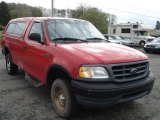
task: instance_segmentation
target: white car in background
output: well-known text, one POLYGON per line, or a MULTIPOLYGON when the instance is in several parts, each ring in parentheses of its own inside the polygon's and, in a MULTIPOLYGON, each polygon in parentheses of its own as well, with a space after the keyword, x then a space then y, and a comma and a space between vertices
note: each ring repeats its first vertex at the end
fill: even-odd
POLYGON ((134 46, 136 44, 134 42, 129 39, 127 39, 121 36, 117 35, 111 35, 110 37, 115 40, 120 41, 123 45, 130 46, 134 46))
POLYGON ((144 51, 148 53, 152 52, 156 53, 160 53, 160 37, 156 38, 151 42, 149 43, 146 43, 144 47, 144 51))
POLYGON ((121 44, 122 46, 122 42, 118 40, 114 39, 106 34, 104 34, 104 36, 108 41, 112 43, 121 44))

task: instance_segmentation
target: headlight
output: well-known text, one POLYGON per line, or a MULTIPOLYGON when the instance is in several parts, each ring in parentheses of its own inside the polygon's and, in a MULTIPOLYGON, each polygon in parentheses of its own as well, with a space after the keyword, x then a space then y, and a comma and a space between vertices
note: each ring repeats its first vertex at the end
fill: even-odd
POLYGON ((80 66, 79 73, 80 78, 93 78, 94 79, 95 78, 100 79, 109 78, 108 72, 102 67, 92 67, 82 66, 81 68, 80 66))
POLYGON ((160 45, 156 45, 155 49, 156 48, 160 48, 160 45))
POLYGON ((147 44, 145 44, 144 46, 145 48, 147 44))

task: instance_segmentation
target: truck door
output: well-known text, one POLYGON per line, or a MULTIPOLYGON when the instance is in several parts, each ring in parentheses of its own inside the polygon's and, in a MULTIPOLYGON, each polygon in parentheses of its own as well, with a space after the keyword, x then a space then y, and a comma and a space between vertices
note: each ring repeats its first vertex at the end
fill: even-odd
POLYGON ((49 61, 49 55, 46 51, 47 47, 45 43, 43 30, 41 21, 34 21, 32 24, 32 25, 29 32, 28 31, 28 35, 26 35, 24 47, 25 51, 24 60, 24 70, 33 77, 41 81, 42 83, 45 78, 45 70, 47 69, 49 61), (34 40, 29 37, 32 33, 38 33, 40 35, 41 39, 41 40, 44 44, 38 42, 34 40))

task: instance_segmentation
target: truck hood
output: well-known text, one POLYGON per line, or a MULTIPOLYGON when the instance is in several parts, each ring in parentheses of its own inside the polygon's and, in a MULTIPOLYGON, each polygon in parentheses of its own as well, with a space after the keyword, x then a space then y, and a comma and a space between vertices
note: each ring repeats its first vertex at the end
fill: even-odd
POLYGON ((77 61, 82 61, 84 62, 80 64, 107 64, 120 63, 125 62, 138 61, 148 59, 147 56, 137 50, 121 45, 116 44, 112 43, 80 43, 75 44, 64 44, 59 46, 67 52, 64 53, 69 53, 71 58, 73 59, 77 59, 77 61))
POLYGON ((154 39, 156 37, 148 36, 140 36, 140 38, 150 39, 154 39))

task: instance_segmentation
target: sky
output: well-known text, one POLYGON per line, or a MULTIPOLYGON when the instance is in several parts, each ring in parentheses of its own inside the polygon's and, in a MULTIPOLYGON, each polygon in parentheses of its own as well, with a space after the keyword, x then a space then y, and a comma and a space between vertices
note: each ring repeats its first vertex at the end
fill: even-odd
MULTIPOLYGON (((105 12, 116 15, 118 19, 117 20, 118 23, 131 22, 138 22, 155 27, 156 21, 159 20, 160 20, 160 5, 159 7, 160 1, 158 0, 54 0, 54 7, 57 8, 62 9, 66 9, 71 8, 69 9, 74 9, 81 4, 86 4, 84 5, 96 7, 100 9, 105 12)), ((40 6, 46 8, 51 8, 51 0, 4 0, 5 2, 9 3, 13 2, 18 3, 24 3, 33 6, 40 6)), ((0 0, 1 2, 2 0, 0 0)))

